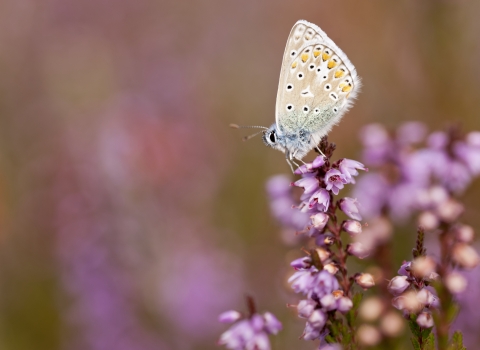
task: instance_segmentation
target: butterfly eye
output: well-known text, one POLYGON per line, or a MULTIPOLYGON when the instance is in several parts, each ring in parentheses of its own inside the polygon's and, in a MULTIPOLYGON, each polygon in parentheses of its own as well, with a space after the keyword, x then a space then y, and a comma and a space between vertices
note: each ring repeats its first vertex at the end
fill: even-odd
POLYGON ((276 143, 277 139, 276 140, 276 135, 275 131, 272 131, 269 135, 269 139, 271 143, 276 143))
POLYGON ((298 73, 297 78, 300 80, 302 80, 304 77, 303 73, 299 72, 301 73, 298 73))
POLYGON ((326 84, 324 89, 327 91, 329 91, 331 89, 331 85, 330 84, 326 84))
POLYGON ((291 104, 287 104, 286 108, 288 112, 289 111, 292 111, 293 109, 293 105, 291 104))
POLYGON ((289 91, 293 90, 293 85, 292 84, 288 84, 286 88, 287 90, 288 91, 289 91))
POLYGON ((303 110, 306 114, 309 110, 309 107, 308 106, 304 106, 303 109, 303 110))

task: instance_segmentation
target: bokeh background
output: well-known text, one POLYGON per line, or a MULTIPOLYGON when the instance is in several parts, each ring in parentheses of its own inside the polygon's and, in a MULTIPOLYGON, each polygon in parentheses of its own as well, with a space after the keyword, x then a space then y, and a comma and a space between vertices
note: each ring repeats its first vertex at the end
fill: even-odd
MULTIPOLYGON (((227 128, 231 122, 247 125, 270 125, 273 121, 279 71, 284 48, 291 26, 300 18, 316 23, 344 50, 355 65, 364 85, 356 105, 329 136, 337 145, 336 157, 359 158, 358 130, 368 122, 379 122, 392 128, 407 120, 421 120, 434 130, 456 121, 466 130, 480 130, 480 20, 480 2, 473 0, 367 0, 247 0, 161 1, 147 0, 4 0, 0 2, 0 348, 10 350, 123 350, 212 349, 224 326, 217 324, 216 316, 227 309, 244 309, 244 293, 253 294, 261 310, 270 310, 284 322, 285 330, 273 341, 274 349, 313 349, 314 344, 298 340, 304 324, 284 305, 297 299, 284 285, 293 248, 286 243, 294 232, 282 230, 271 217, 264 188, 268 176, 290 172, 282 154, 264 148, 259 137, 243 144, 240 131, 227 128)), ((395 263, 408 258, 415 234, 407 222, 394 233, 395 263)), ((475 183, 463 198, 467 205, 464 222, 480 228, 480 183, 475 183)), ((479 329, 473 320, 467 326, 479 329)))

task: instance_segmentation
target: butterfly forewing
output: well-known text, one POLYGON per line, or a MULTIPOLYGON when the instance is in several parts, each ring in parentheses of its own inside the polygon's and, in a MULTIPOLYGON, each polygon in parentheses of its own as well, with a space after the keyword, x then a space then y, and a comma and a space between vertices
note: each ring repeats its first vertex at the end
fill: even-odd
POLYGON ((358 91, 360 83, 354 67, 345 55, 319 27, 306 21, 300 20, 293 27, 289 36, 283 58, 276 104, 276 122, 280 133, 285 134, 295 133, 302 128, 311 132, 314 139, 312 141, 312 149, 320 138, 327 133, 334 124, 338 122, 349 106, 358 91))

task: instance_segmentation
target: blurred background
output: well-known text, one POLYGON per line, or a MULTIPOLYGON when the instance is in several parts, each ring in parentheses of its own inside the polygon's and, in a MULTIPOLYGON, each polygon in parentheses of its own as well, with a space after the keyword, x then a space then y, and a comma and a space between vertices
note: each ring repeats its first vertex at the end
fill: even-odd
MULTIPOLYGON (((287 37, 294 23, 302 18, 319 25, 351 59, 364 83, 356 104, 329 136, 337 145, 336 157, 359 158, 358 129, 367 123, 379 122, 391 128, 411 119, 425 122, 432 131, 458 121, 465 130, 479 130, 480 32, 480 1, 295 0, 243 1, 219 0, 192 1, 116 0, 4 0, 0 2, 0 348, 10 350, 119 350, 212 349, 225 326, 216 323, 217 314, 228 309, 244 310, 245 292, 254 295, 260 310, 270 310, 283 321, 285 330, 273 340, 274 349, 314 349, 314 344, 298 340, 304 325, 285 304, 299 299, 285 287, 292 247, 285 244, 293 231, 283 232, 271 217, 264 187, 269 176, 290 172, 282 154, 264 147, 259 137, 246 143, 241 142, 242 132, 228 128, 229 123, 269 126, 274 120, 274 109, 281 61, 287 37)), ((409 258, 415 231, 407 223, 395 232, 395 264, 409 258)), ((480 183, 476 183, 463 198, 468 207, 463 221, 479 228, 480 183)), ((467 324, 473 331, 479 327, 478 319, 467 324)))

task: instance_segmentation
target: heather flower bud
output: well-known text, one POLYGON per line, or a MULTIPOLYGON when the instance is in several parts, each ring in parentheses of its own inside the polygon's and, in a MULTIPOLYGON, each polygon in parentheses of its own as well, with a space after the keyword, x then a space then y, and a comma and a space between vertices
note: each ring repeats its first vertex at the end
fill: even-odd
POLYGON ((322 346, 319 350, 341 350, 343 349, 341 345, 337 343, 334 343, 330 344, 326 344, 322 346))
POLYGON ((468 284, 467 280, 464 276, 457 272, 452 272, 446 276, 444 280, 445 284, 447 288, 452 294, 456 294, 461 293, 465 290, 468 284))
POLYGON ((405 293, 398 297, 397 297, 392 300, 392 305, 397 309, 405 311, 409 313, 415 313, 422 309, 423 305, 421 304, 417 298, 416 292, 412 290, 410 290, 405 293))
POLYGON ((413 264, 409 261, 403 263, 398 271, 398 274, 405 276, 409 276, 409 275, 411 268, 411 264, 413 264))
POLYGON ((418 219, 418 225, 422 227, 427 231, 431 231, 439 227, 439 221, 436 215, 430 211, 426 211, 421 213, 418 219))
POLYGON ((408 277, 406 276, 397 276, 390 280, 390 281, 387 288, 388 288, 389 292, 393 294, 394 295, 399 295, 403 293, 410 285, 410 282, 407 281, 408 277))
POLYGON ((387 336, 392 337, 396 337, 400 335, 403 331, 405 326, 404 323, 404 319, 396 312, 391 311, 386 314, 380 321, 380 328, 383 333, 387 336))
POLYGON ((377 345, 381 340, 381 335, 377 328, 373 326, 364 324, 358 328, 357 333, 357 338, 359 342, 363 345, 368 347, 377 345))
POLYGON ((296 259, 290 263, 291 266, 296 269, 303 269, 308 268, 312 265, 311 262, 311 258, 309 257, 304 257, 296 259))
POLYGON ((316 251, 317 252, 320 259, 322 263, 328 259, 331 255, 331 252, 325 249, 320 247, 321 248, 317 248, 316 251))
POLYGON ((474 231, 472 227, 467 225, 459 225, 459 226, 455 228, 455 237, 458 241, 466 243, 470 243, 473 241, 474 237, 474 231))
POLYGON ((366 249, 365 248, 363 244, 359 242, 356 242, 349 244, 347 248, 347 252, 351 255, 358 257, 360 259, 362 259, 368 256, 370 252, 366 249))
POLYGON ((321 333, 321 330, 323 329, 318 329, 314 327, 308 322, 307 321, 304 332, 303 337, 304 340, 315 340, 319 338, 321 333))
POLYGON ((321 298, 320 299, 320 303, 325 310, 330 311, 335 310, 337 307, 336 300, 333 294, 327 294, 321 298))
POLYGON ((335 241, 335 239, 333 236, 329 235, 322 234, 318 236, 317 236, 315 240, 316 245, 321 246, 328 246, 332 245, 335 241))
POLYGON ((323 213, 318 213, 316 214, 311 216, 311 219, 313 227, 318 230, 321 231, 323 230, 327 223, 329 218, 327 214, 323 213))
POLYGON ((445 221, 446 222, 451 223, 458 219, 459 216, 463 213, 464 209, 463 205, 460 203, 452 199, 449 199, 437 207, 437 213, 441 220, 445 221))
POLYGON ((359 317, 367 321, 374 321, 379 318, 384 309, 384 305, 379 297, 371 297, 362 301, 359 307, 358 314, 359 312, 359 317))
POLYGON ((368 273, 361 273, 356 276, 355 277, 355 281, 358 285, 364 289, 367 289, 373 287, 375 284, 374 279, 372 275, 368 273))
POLYGON ((312 314, 308 319, 308 322, 313 328, 321 330, 324 326, 327 320, 326 316, 322 311, 317 309, 312 314))
POLYGON ((362 227, 361 223, 355 220, 348 220, 343 223, 343 229, 352 237, 357 235, 361 233, 362 231, 362 227))
POLYGON ((475 267, 480 263, 480 259, 477 253, 474 248, 467 244, 463 243, 459 243, 454 245, 452 252, 452 260, 462 267, 467 269, 471 269, 475 267))
POLYGON ((435 271, 436 265, 435 261, 430 257, 428 256, 422 256, 417 258, 412 262, 411 269, 412 274, 417 278, 421 279, 427 277, 428 277, 435 271))
POLYGON ((340 209, 347 215, 351 218, 355 220, 362 220, 362 218, 359 212, 357 200, 352 198, 347 197, 340 199, 340 209))
POLYGON ((422 288, 416 295, 416 297, 418 301, 422 306, 427 307, 438 307, 438 298, 426 288, 422 288))
POLYGON ((229 310, 231 311, 222 312, 224 313, 220 314, 218 320, 222 323, 232 323, 240 319, 242 317, 241 316, 240 312, 233 310, 229 310))
POLYGON ((478 131, 474 131, 469 133, 466 135, 466 140, 469 145, 476 147, 480 147, 480 132, 478 131))
POLYGON ((298 303, 297 308, 298 316, 302 318, 309 318, 313 312, 317 304, 316 302, 310 299, 305 299, 307 300, 302 300, 298 303))
POLYGON ((433 327, 434 323, 433 318, 431 314, 427 312, 423 312, 417 317, 416 321, 419 326, 423 328, 429 328, 433 327))
POLYGON ((272 334, 276 334, 282 329, 282 325, 279 321, 273 314, 269 312, 265 312, 263 315, 264 321, 264 326, 267 331, 272 334))
POLYGON ((347 312, 353 307, 353 303, 352 300, 347 297, 342 297, 337 300, 337 310, 343 313, 347 312))
POLYGON ((325 265, 324 266, 324 270, 326 270, 333 275, 334 275, 338 272, 339 268, 334 263, 330 263, 325 265))

